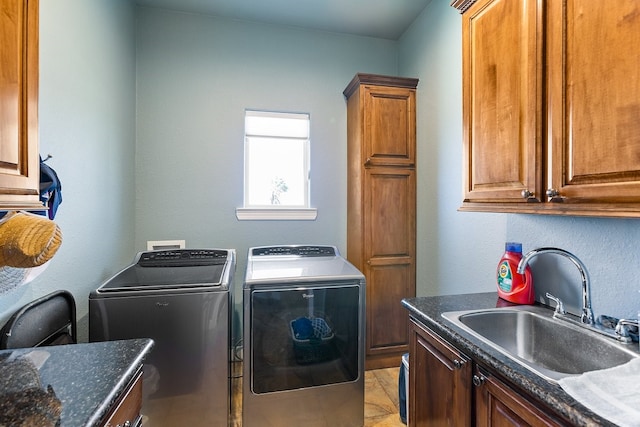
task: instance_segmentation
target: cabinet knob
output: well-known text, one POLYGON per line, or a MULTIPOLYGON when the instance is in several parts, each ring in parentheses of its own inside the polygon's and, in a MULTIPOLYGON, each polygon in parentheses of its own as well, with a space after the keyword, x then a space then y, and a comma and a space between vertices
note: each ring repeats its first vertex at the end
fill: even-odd
POLYGON ((466 361, 462 360, 455 359, 453 362, 455 369, 460 369, 464 366, 465 362, 466 361))
POLYGON ((527 189, 523 189, 521 193, 522 197, 525 199, 533 198, 535 194, 527 189))
POLYGON ((477 374, 475 375, 474 375, 472 380, 474 385, 477 387, 482 386, 486 379, 483 375, 477 374))
POLYGON ((549 189, 546 191, 546 195, 550 198, 549 202, 563 202, 565 198, 561 195, 559 191, 555 189, 549 189))
POLYGON ((546 191, 546 195, 551 198, 555 198, 559 196, 560 194, 558 190, 554 189, 549 189, 546 191))
POLYGON ((371 163, 371 159, 370 157, 366 159, 364 163, 365 166, 369 166, 371 163))

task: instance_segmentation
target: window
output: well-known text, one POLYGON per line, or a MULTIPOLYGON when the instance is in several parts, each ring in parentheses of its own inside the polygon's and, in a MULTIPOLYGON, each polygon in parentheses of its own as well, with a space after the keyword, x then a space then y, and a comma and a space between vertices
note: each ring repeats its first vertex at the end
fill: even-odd
POLYGON ((315 219, 315 209, 310 209, 309 184, 310 121, 309 114, 301 113, 287 113, 247 110, 245 112, 244 207, 237 210, 238 219, 315 219))

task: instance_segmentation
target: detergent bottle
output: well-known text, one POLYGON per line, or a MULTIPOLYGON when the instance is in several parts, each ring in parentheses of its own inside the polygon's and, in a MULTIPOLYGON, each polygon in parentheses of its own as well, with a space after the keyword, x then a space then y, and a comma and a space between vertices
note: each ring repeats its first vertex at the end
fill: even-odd
POLYGON ((497 288, 499 297, 507 301, 518 304, 534 304, 534 290, 531 272, 529 266, 526 267, 524 274, 517 273, 517 267, 522 257, 522 243, 508 242, 505 245, 505 252, 500 261, 497 270, 497 288))

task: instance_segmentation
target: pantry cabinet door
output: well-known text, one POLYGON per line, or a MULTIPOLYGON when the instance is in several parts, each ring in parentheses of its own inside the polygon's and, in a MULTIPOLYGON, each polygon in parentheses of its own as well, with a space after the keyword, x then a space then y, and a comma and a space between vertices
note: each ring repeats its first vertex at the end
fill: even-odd
POLYGON ((463 112, 464 200, 465 204, 477 202, 509 203, 542 202, 542 128, 541 123, 543 62, 542 23, 542 7, 537 0, 480 0, 471 6, 463 15, 463 112))
POLYGON ((415 233, 416 175, 414 169, 390 168, 369 168, 365 172, 365 209, 369 214, 364 218, 365 230, 364 247, 366 263, 363 270, 367 280, 366 308, 367 316, 367 336, 366 343, 368 356, 381 357, 385 355, 400 355, 408 350, 408 312, 402 307, 401 299, 415 296, 415 233))
POLYGON ((548 167, 550 187, 559 193, 550 200, 567 204, 578 203, 605 203, 600 208, 612 211, 629 204, 640 202, 640 38, 640 3, 636 0, 617 0, 613 2, 586 0, 553 0, 548 2, 548 96, 549 102, 547 119, 552 153, 548 167))
POLYGON ((390 166, 413 166, 415 162, 416 129, 415 108, 415 89, 411 88, 366 85, 363 92, 364 106, 364 136, 365 166, 385 165, 390 166))

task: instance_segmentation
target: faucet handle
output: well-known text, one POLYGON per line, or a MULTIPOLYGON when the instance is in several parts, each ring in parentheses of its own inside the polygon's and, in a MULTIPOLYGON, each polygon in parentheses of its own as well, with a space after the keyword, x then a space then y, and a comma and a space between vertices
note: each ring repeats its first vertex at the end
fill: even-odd
POLYGON ((638 331, 638 320, 620 319, 617 323, 615 330, 616 334, 620 340, 620 338, 631 338, 630 328, 634 328, 638 331))
POLYGON ((563 302, 558 298, 548 292, 545 295, 545 296, 556 303, 556 307, 554 313, 554 315, 565 315, 566 313, 563 302))

